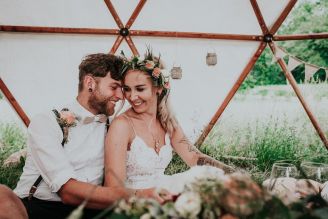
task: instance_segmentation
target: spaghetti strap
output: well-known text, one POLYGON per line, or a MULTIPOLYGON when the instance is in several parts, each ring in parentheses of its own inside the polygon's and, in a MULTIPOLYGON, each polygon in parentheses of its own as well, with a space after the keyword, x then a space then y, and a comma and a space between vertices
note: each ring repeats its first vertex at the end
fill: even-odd
POLYGON ((136 133, 134 126, 134 125, 131 118, 128 116, 124 114, 121 115, 123 116, 128 119, 128 120, 131 125, 135 136, 137 136, 136 133))

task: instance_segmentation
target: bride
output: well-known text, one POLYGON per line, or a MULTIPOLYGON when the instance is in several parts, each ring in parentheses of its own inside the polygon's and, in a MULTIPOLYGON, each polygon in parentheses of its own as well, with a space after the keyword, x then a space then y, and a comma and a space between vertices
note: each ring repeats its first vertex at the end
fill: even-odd
POLYGON ((170 110, 168 104, 169 90, 170 92, 168 77, 164 75, 163 67, 159 59, 153 56, 150 50, 148 50, 143 60, 138 57, 134 57, 130 60, 126 59, 122 73, 123 75, 123 92, 126 100, 130 103, 131 107, 113 120, 108 132, 105 143, 105 186, 124 186, 129 189, 132 189, 134 195, 141 197, 153 198, 160 202, 164 201, 171 198, 172 190, 171 193, 167 191, 160 195, 156 192, 156 188, 168 182, 166 187, 169 191, 177 178, 172 176, 171 181, 164 174, 165 169, 172 159, 172 152, 175 151, 183 160, 188 166, 192 167, 198 165, 208 165, 220 168, 225 172, 232 172, 233 168, 218 161, 200 152, 189 142, 180 126, 170 110))

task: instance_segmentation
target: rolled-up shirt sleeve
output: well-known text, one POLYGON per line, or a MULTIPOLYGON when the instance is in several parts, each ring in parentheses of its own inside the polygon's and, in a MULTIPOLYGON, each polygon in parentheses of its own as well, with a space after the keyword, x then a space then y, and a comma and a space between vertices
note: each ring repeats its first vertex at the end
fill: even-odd
POLYGON ((43 114, 38 115, 32 119, 30 124, 28 128, 28 146, 30 150, 32 158, 43 179, 50 188, 52 192, 57 192, 70 178, 77 179, 77 176, 74 170, 73 166, 70 162, 68 157, 61 143, 63 139, 63 134, 61 129, 57 122, 54 114, 50 114, 53 112, 49 112, 49 114, 43 114))

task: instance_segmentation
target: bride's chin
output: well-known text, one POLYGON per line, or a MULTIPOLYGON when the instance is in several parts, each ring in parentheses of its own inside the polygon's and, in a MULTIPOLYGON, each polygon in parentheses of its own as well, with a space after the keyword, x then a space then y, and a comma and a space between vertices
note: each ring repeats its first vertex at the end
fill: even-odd
POLYGON ((137 113, 143 113, 145 110, 143 108, 137 107, 132 107, 133 111, 137 113))

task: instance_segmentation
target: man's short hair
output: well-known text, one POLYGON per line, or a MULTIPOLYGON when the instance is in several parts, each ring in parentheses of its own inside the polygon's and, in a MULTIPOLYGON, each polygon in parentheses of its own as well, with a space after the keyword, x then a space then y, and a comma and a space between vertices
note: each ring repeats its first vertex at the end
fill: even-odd
POLYGON ((121 74, 122 69, 123 61, 122 59, 116 56, 111 54, 98 53, 96 54, 91 54, 84 57, 80 65, 79 66, 79 84, 78 88, 80 92, 83 88, 83 82, 84 78, 86 75, 90 75, 96 77, 106 77, 108 73, 109 73, 111 77, 115 80, 120 80, 122 79, 121 74))

